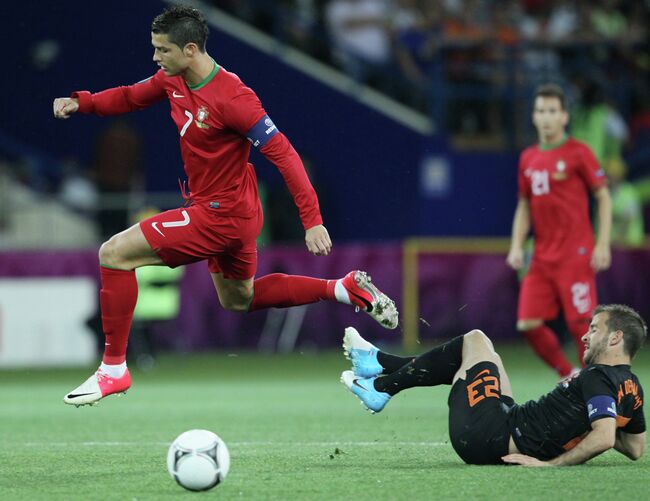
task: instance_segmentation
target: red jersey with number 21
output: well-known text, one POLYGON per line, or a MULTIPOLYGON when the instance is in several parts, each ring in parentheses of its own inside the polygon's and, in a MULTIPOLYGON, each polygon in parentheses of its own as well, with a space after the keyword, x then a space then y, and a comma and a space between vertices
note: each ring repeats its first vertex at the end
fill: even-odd
POLYGON ((595 157, 587 145, 573 138, 567 138, 562 144, 550 149, 544 149, 536 145, 526 148, 520 156, 518 176, 519 197, 529 200, 533 230, 535 237, 534 261, 553 263, 569 262, 582 256, 591 256, 595 242, 589 211, 589 192, 594 191, 606 184, 605 177, 595 157))

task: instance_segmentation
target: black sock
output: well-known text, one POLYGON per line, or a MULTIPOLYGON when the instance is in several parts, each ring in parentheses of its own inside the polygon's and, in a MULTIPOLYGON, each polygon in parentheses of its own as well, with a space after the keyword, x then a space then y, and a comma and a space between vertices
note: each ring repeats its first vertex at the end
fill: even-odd
POLYGON ((383 368, 382 374, 386 375, 391 374, 395 372, 405 365, 413 361, 416 357, 404 357, 378 351, 377 355, 377 359, 379 363, 383 368))
POLYGON ((434 386, 442 384, 451 384, 454 376, 460 367, 462 359, 463 336, 459 336, 423 354, 412 360, 398 370, 385 376, 378 377, 374 382, 375 390, 393 395, 405 389, 418 386, 434 386))

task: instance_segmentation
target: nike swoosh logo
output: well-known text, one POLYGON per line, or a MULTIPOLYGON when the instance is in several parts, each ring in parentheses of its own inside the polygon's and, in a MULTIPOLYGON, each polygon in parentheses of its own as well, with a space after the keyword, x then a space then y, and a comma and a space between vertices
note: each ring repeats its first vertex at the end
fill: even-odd
POLYGON ((91 395, 95 392, 90 392, 92 393, 73 394, 70 394, 66 397, 69 398, 75 398, 90 395, 91 395))
POLYGON ((366 299, 361 296, 356 294, 353 292, 347 291, 356 298, 358 299, 366 305, 366 311, 368 312, 372 312, 373 308, 372 307, 372 303, 368 302, 366 299))
POLYGON ((152 222, 151 224, 153 229, 163 236, 163 237, 165 236, 159 228, 157 227, 158 223, 159 222, 152 222))
POLYGON ((172 94, 173 97, 176 98, 184 98, 185 96, 181 94, 177 94, 175 90, 174 90, 172 94))
POLYGON ((483 370, 476 375, 474 379, 475 380, 477 379, 484 374, 484 373, 489 375, 490 373, 491 372, 487 369, 483 370))
POLYGON ((355 379, 354 379, 352 383, 354 385, 362 389, 362 390, 367 392, 368 390, 357 382, 359 380, 355 379))
MULTIPOLYGON (((174 221, 167 221, 161 223, 162 227, 166 228, 175 227, 180 227, 187 226, 190 222, 190 216, 186 210, 182 210, 180 215, 184 216, 182 220, 174 221)), ((166 237, 158 226, 159 222, 155 221, 151 223, 153 229, 158 232, 161 236, 166 237)))

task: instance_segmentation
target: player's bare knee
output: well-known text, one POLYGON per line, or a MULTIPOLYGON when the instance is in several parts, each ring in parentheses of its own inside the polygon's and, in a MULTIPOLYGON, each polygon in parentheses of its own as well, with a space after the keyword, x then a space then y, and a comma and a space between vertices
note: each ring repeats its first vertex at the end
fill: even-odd
POLYGON ((227 310, 234 312, 244 313, 248 311, 250 303, 250 298, 243 296, 231 297, 223 297, 219 296, 219 300, 222 307, 227 310))
POLYGON ((463 348, 463 364, 465 365, 467 361, 475 360, 492 360, 493 355, 495 355, 493 344, 487 335, 483 332, 481 330, 475 329, 464 335, 463 348))
POLYGON ((100 248, 99 255, 99 261, 101 265, 105 265, 116 269, 127 270, 132 269, 132 262, 125 260, 121 252, 121 243, 117 236, 113 236, 108 241, 104 242, 100 248))
POLYGON ((113 237, 102 244, 99 251, 99 255, 98 255, 100 264, 108 266, 115 268, 119 268, 119 261, 117 258, 117 254, 115 250, 116 247, 115 242, 115 237, 113 237))
POLYGON ((467 344, 477 346, 481 346, 481 345, 489 347, 491 349, 493 349, 493 345, 491 341, 487 335, 482 331, 478 329, 474 329, 464 335, 464 344, 467 344))

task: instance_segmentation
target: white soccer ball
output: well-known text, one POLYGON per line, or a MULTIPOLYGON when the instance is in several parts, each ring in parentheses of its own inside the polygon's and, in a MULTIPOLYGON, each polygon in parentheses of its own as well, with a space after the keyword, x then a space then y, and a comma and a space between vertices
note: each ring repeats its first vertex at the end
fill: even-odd
POLYGON ((227 445, 214 433, 206 430, 196 429, 187 431, 178 436, 170 446, 167 457, 168 470, 173 479, 184 488, 194 491, 202 491, 210 489, 221 483, 229 471, 230 457, 227 445))

